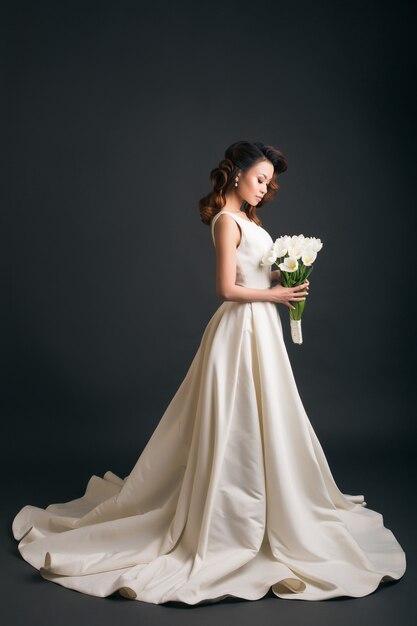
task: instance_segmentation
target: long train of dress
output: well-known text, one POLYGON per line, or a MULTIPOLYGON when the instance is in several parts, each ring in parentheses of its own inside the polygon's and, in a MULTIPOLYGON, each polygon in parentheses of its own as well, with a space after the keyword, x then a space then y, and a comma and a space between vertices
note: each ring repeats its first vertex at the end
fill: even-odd
MULTIPOLYGON (((22 557, 41 572, 43 578, 84 593, 104 597, 117 591, 125 597, 158 604, 173 600, 193 604, 234 596, 254 600, 262 597, 271 589, 281 599, 322 600, 339 596, 361 597, 374 591, 382 581, 399 579, 406 569, 405 554, 391 531, 384 526, 381 514, 366 507, 363 496, 343 494, 336 485, 322 449, 300 399, 285 346, 277 306, 269 302, 243 303, 224 301, 207 324, 198 349, 186 375, 129 475, 123 480, 111 472, 90 478, 84 496, 66 503, 53 504, 44 509, 27 505, 16 515, 12 526, 22 557)), ((242 235, 237 251, 237 283, 263 289, 270 286, 270 267, 260 266, 260 258, 273 239, 262 227, 230 213, 238 224, 242 235)))

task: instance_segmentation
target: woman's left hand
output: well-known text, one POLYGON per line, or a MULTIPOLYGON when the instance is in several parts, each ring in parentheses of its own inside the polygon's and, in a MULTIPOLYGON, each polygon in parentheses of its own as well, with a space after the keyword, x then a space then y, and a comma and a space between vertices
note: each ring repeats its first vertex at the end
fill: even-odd
POLYGON ((281 276, 281 271, 278 269, 271 271, 271 281, 274 282, 280 282, 281 276))

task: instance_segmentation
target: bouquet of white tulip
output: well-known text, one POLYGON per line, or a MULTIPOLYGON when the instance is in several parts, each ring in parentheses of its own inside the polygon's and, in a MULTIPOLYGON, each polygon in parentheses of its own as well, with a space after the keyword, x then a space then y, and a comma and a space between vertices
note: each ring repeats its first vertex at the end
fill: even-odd
MULTIPOLYGON (((312 265, 323 245, 320 239, 313 237, 305 237, 301 234, 297 236, 282 236, 276 239, 271 249, 267 251, 261 261, 261 265, 270 265, 275 264, 281 271, 281 284, 286 287, 293 287, 304 283, 313 269, 312 265)), ((302 344, 301 318, 305 306, 306 300, 292 302, 295 308, 289 310, 290 317, 291 335, 293 342, 297 344, 302 344)))

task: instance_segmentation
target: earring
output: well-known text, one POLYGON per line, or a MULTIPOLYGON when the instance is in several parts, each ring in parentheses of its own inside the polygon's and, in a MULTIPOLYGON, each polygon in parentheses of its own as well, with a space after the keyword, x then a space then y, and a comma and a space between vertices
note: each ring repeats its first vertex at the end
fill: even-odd
POLYGON ((236 183, 235 181, 235 187, 236 187, 238 186, 238 182, 240 174, 239 173, 235 179, 236 183))

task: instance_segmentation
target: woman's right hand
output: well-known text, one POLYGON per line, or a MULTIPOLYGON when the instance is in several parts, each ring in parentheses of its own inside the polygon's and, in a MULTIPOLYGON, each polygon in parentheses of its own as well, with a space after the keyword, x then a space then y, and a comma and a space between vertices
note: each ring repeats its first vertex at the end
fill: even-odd
POLYGON ((301 301, 305 300, 309 292, 309 282, 307 279, 305 282, 299 285, 292 287, 285 287, 280 284, 270 288, 271 293, 273 302, 284 304, 286 306, 291 309, 295 308, 291 303, 291 301, 301 301))

